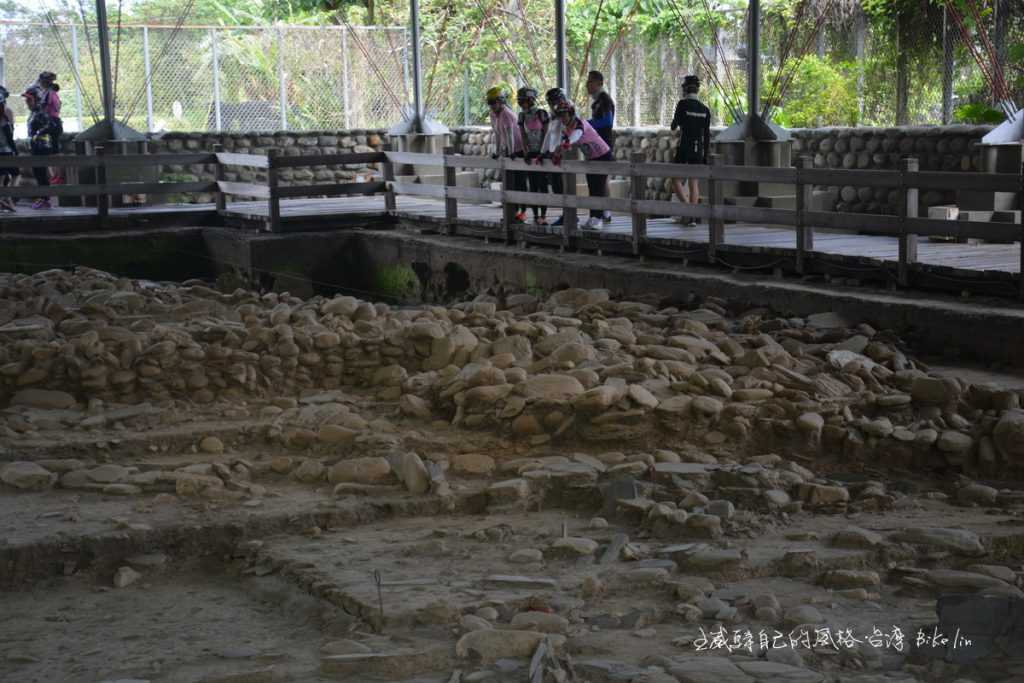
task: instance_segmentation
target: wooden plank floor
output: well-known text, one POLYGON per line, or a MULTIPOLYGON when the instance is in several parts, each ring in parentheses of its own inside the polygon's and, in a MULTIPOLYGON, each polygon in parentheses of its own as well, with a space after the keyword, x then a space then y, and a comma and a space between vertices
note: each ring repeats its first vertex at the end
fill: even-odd
MULTIPOLYGON (((919 243, 919 261, 923 264, 978 271, 1020 272, 1020 243, 972 245, 929 241, 923 238, 919 243)), ((898 261, 898 241, 896 237, 853 234, 834 230, 817 229, 814 236, 814 251, 826 254, 894 262, 898 261)), ((725 244, 757 249, 796 249, 795 230, 785 226, 769 226, 738 223, 725 225, 725 244)), ((708 243, 708 225, 704 223, 689 227, 669 219, 653 219, 648 221, 647 234, 650 239, 678 246, 684 243, 708 243)), ((400 214, 429 216, 436 219, 445 217, 443 202, 425 198, 397 197, 397 209, 400 214)), ((459 204, 459 218, 497 223, 501 220, 499 207, 459 204)), ((612 223, 603 226, 601 232, 626 238, 631 235, 632 225, 629 215, 613 214, 612 223)), ((559 233, 559 228, 550 226, 537 231, 559 233)), ((584 210, 578 213, 580 225, 588 216, 584 210)), ((549 211, 552 220, 561 214, 557 208, 549 211)))
MULTIPOLYGON (((919 246, 919 261, 924 265, 971 271, 1020 272, 1020 243, 971 245, 921 240, 919 246)), ((380 215, 385 211, 384 195, 335 198, 289 199, 281 201, 282 220, 298 227, 303 220, 324 220, 334 216, 380 215)), ((825 254, 889 262, 898 260, 898 241, 895 237, 853 234, 833 230, 817 229, 814 238, 814 251, 825 254)), ((795 249, 795 232, 789 227, 738 223, 725 225, 725 244, 755 250, 795 249)), ((708 242, 708 229, 705 223, 692 228, 667 219, 650 219, 647 232, 649 238, 668 247, 678 248, 708 242)), ((56 207, 50 210, 34 210, 20 206, 16 214, 0 214, 0 228, 5 220, 29 218, 48 221, 95 216, 95 209, 87 207, 56 207)), ((443 200, 399 195, 397 199, 397 214, 410 218, 420 216, 442 220, 445 215, 443 200)), ((214 207, 210 204, 184 204, 111 209, 111 216, 143 216, 180 212, 210 212, 214 207)), ((459 203, 459 219, 499 225, 501 212, 498 206, 459 203)), ((228 202, 228 213, 239 218, 260 221, 269 217, 267 201, 228 202)), ((632 232, 629 215, 614 214, 612 224, 602 225, 601 234, 627 239, 632 232)), ((550 226, 536 230, 558 235, 560 228, 550 226)), ((560 209, 549 209, 551 220, 561 215, 560 209)), ((586 210, 578 213, 580 224, 588 217, 586 210)))

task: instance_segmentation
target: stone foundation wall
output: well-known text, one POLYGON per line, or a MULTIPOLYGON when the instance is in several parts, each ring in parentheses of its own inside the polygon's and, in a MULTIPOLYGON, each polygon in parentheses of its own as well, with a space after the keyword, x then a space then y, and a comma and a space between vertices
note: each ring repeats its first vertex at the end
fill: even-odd
MULTIPOLYGON (((896 170, 900 157, 918 157, 922 171, 974 172, 982 170, 977 146, 983 136, 991 130, 991 126, 956 126, 934 127, 919 126, 894 128, 822 128, 793 130, 793 160, 801 156, 811 156, 815 168, 878 170, 896 170)), ((679 135, 663 127, 617 128, 615 156, 616 160, 628 160, 634 152, 643 152, 647 161, 671 162, 679 135)), ((895 213, 895 198, 886 190, 848 186, 836 188, 839 197, 833 208, 838 211, 873 213, 895 213)), ((454 145, 459 153, 481 155, 491 153, 490 127, 467 127, 454 130, 454 145)), ((668 180, 652 178, 647 183, 646 199, 671 200, 671 186, 668 180)), ((954 192, 921 192, 922 205, 927 206, 955 202, 954 192)), ((484 180, 496 179, 496 172, 489 172, 484 180)))
MULTIPOLYGON (((347 131, 252 133, 191 133, 175 132, 149 135, 149 151, 154 154, 211 151, 217 143, 223 146, 223 151, 246 154, 265 155, 272 149, 284 156, 323 155, 350 153, 365 153, 381 151, 388 140, 386 131, 379 129, 355 129, 347 131)), ((282 169, 279 173, 280 185, 328 184, 355 181, 356 177, 369 175, 376 170, 376 165, 335 165, 282 169)), ((187 165, 167 165, 162 168, 161 180, 183 182, 214 180, 216 167, 206 164, 187 165)), ((266 182, 266 171, 252 168, 230 167, 225 174, 226 181, 266 182)), ((194 194, 187 197, 176 197, 175 200, 188 200, 201 203, 212 201, 212 195, 194 194)), ((75 154, 74 136, 66 136, 62 153, 75 154)), ((30 176, 21 179, 23 184, 29 184, 33 181, 30 176)), ((28 154, 27 142, 23 153, 28 154)))

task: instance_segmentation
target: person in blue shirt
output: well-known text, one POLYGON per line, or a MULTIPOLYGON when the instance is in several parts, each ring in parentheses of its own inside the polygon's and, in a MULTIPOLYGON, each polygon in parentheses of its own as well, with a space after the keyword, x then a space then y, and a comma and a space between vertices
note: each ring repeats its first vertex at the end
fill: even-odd
MULTIPOLYGON (((591 116, 588 122, 608 145, 610 151, 609 158, 614 158, 614 136, 613 132, 615 113, 615 105, 613 99, 604 89, 604 75, 599 71, 594 70, 589 72, 586 84, 587 90, 592 99, 591 106, 591 116)), ((606 224, 611 222, 611 211, 603 211, 603 219, 606 224)), ((606 185, 608 176, 604 176, 606 185)), ((608 196, 607 188, 604 196, 608 196)))

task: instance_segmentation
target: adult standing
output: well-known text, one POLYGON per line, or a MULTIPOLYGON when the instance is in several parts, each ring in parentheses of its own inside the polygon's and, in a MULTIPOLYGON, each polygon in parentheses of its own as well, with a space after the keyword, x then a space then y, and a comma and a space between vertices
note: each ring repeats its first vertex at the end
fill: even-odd
MULTIPOLYGON (((680 129, 680 139, 674 159, 676 164, 707 164, 710 145, 710 135, 711 113, 708 107, 701 102, 698 96, 700 81, 696 75, 687 75, 682 84, 683 98, 677 103, 671 125, 672 130, 680 129)), ((693 177, 686 179, 686 187, 682 179, 674 179, 673 183, 676 195, 682 203, 699 204, 699 180, 693 177)), ((692 219, 687 222, 690 227, 696 226, 696 221, 692 219)))
MULTIPOLYGON (((17 155, 17 149, 14 137, 14 116, 12 110, 7 104, 9 93, 6 88, 0 86, 0 157, 12 157, 17 155)), ((8 187, 14 184, 19 174, 19 169, 13 166, 9 167, 0 165, 0 185, 8 187)), ((16 210, 14 198, 6 197, 0 200, 0 210, 12 212, 16 210)), ((4 163, 0 159, 0 164, 4 163)))
MULTIPOLYGON (((58 93, 60 88, 56 81, 56 76, 53 72, 43 71, 39 76, 36 82, 25 91, 22 95, 30 112, 28 130, 31 151, 35 155, 45 156, 60 153, 60 137, 63 132, 62 122, 60 117, 61 103, 58 93)), ((37 184, 41 187, 51 186, 50 169, 44 166, 32 168, 37 184)), ((48 196, 41 196, 32 206, 36 209, 47 209, 52 207, 48 196)))
MULTIPOLYGON (((604 75, 599 71, 593 70, 588 73, 586 84, 587 91, 592 100, 591 105, 591 116, 588 122, 609 147, 609 161, 613 157, 614 143, 614 134, 615 104, 611 97, 604 89, 604 75)), ((604 211, 602 216, 605 223, 611 222, 611 211, 604 211)), ((608 193, 607 182, 608 176, 603 176, 605 184, 605 197, 608 193)))

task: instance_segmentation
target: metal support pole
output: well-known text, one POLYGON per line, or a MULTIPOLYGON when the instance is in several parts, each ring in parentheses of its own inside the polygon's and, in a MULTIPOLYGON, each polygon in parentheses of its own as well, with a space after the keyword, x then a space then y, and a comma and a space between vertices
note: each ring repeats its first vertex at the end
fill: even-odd
POLYGON ((954 53, 953 46, 953 39, 947 7, 943 5, 942 30, 943 64, 942 87, 942 125, 949 125, 952 118, 953 78, 954 53))
POLYGON ((410 15, 412 39, 412 43, 413 93, 414 114, 418 125, 423 114, 420 41, 419 24, 419 0, 410 0, 410 15))
POLYGON ((280 122, 282 130, 288 130, 287 105, 287 91, 285 77, 283 43, 283 31, 280 25, 278 25, 276 34, 277 40, 277 67, 279 83, 280 122))
POLYGON ((749 5, 748 25, 747 66, 747 84, 748 116, 755 116, 759 110, 760 98, 760 17, 760 0, 750 0, 749 5))
POLYGON ((211 28, 210 31, 213 78, 213 99, 215 128, 216 132, 221 132, 222 128, 221 111, 221 100, 220 85, 219 62, 218 44, 216 30, 211 28))
POLYGON ((467 126, 471 125, 471 105, 469 81, 469 70, 467 65, 464 71, 463 101, 464 113, 464 125, 467 126))
POLYGON ((641 89, 643 81, 643 52, 640 48, 640 37, 639 32, 634 32, 634 53, 633 57, 634 67, 633 92, 633 120, 632 125, 637 126, 642 126, 641 115, 641 89))
MULTIPOLYGON (((81 75, 79 65, 78 35, 76 24, 71 24, 71 48, 72 66, 75 76, 75 99, 78 127, 79 131, 84 130, 83 109, 83 101, 81 89, 81 75)), ((0 75, 0 82, 2 82, 2 75, 0 75)))
POLYGON ((555 33, 556 67, 557 85, 567 93, 570 92, 569 76, 566 52, 565 0, 555 0, 555 33))
POLYGON ((110 127, 110 132, 113 136, 114 110, 114 96, 111 72, 110 39, 106 11, 105 0, 96 0, 98 39, 100 57, 101 79, 103 98, 103 107, 104 119, 110 127))
POLYGON ((618 92, 617 88, 618 84, 618 70, 617 66, 618 60, 618 53, 617 50, 610 56, 609 65, 608 92, 614 102, 618 102, 618 92))
POLYGON ((6 37, 7 30, 6 27, 0 27, 0 85, 6 86, 6 37))
POLYGON ((344 25, 341 29, 342 59, 342 89, 345 127, 350 130, 352 126, 350 91, 350 68, 348 48, 348 28, 344 25))

